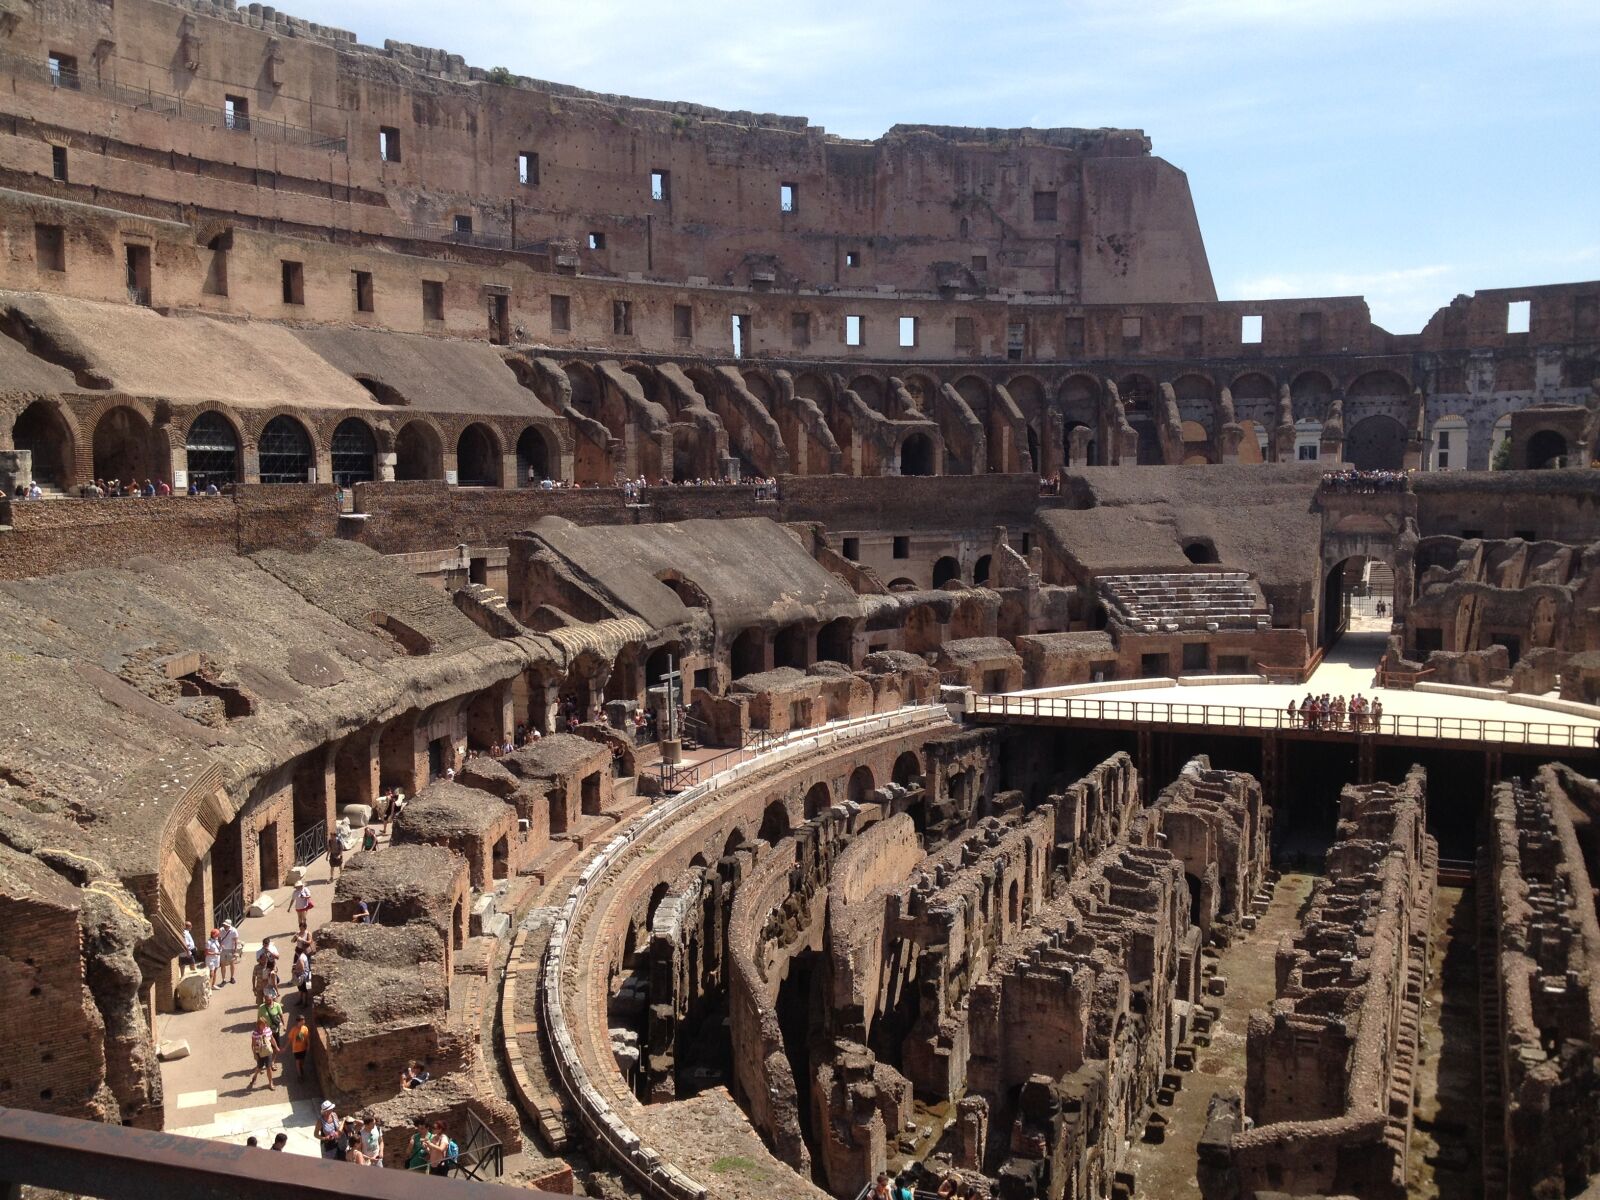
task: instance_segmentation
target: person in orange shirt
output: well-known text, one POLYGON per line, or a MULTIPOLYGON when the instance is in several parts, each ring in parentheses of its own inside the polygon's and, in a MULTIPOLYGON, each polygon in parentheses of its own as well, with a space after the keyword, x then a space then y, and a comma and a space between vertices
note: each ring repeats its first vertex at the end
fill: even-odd
POLYGON ((303 1015, 299 1015, 289 1034, 289 1047, 295 1060, 298 1078, 304 1079, 304 1067, 311 1040, 310 1030, 303 1015))

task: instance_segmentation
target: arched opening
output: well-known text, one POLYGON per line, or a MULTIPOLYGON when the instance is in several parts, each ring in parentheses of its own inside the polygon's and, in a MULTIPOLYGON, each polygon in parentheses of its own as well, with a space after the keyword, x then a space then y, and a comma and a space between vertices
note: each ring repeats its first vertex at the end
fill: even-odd
POLYGON ((214 484, 219 488, 238 481, 239 453, 239 439, 234 427, 219 411, 211 410, 201 414, 191 423, 186 436, 185 449, 189 482, 202 491, 214 484))
POLYGON ((904 577, 897 577, 889 582, 886 586, 890 592, 903 591, 912 591, 919 590, 916 582, 910 578, 904 577))
POLYGON ((922 783, 922 767, 915 753, 909 750, 901 753, 897 758, 892 769, 891 778, 893 783, 903 788, 913 788, 920 787, 922 783))
POLYGON ((397 481, 439 480, 443 478, 441 446, 437 433, 423 421, 409 421, 401 428, 395 438, 395 477, 397 481))
POLYGON ((1383 470, 1398 471, 1403 467, 1406 433, 1400 422, 1389 415, 1375 414, 1359 421, 1348 431, 1345 442, 1344 456, 1346 461, 1359 471, 1383 470))
POLYGON ((544 431, 536 426, 529 426, 522 431, 516 445, 517 467, 517 486, 537 486, 541 481, 554 478, 551 465, 555 459, 544 431))
POLYGON ((854 640, 852 622, 847 618, 838 618, 821 627, 818 633, 817 644, 817 656, 819 661, 828 661, 841 663, 847 666, 855 666, 852 648, 854 640))
POLYGON ((659 647, 650 653, 645 662, 645 688, 654 688, 662 685, 670 670, 682 670, 681 650, 679 644, 674 642, 659 647))
POLYGON ((675 570, 668 569, 657 576, 658 580, 671 590, 686 608, 709 608, 709 599, 701 587, 675 570))
POLYGON ((1525 456, 1525 468, 1530 469, 1542 469, 1565 466, 1568 453, 1568 446, 1565 438, 1558 432, 1551 430, 1539 430, 1527 440, 1525 456))
POLYGON ((509 848, 507 836, 501 836, 494 844, 492 851, 492 877, 496 880, 505 880, 509 874, 509 848))
POLYGON ((730 648, 730 669, 732 677, 736 679, 765 670, 764 638, 761 630, 755 626, 746 629, 736 636, 730 648))
POLYGON ((159 474, 151 427, 142 414, 128 406, 119 406, 106 412, 96 424, 92 441, 94 476, 100 480, 141 481, 159 474))
POLYGON ((457 447, 457 484, 466 487, 497 487, 500 483, 501 469, 500 456, 494 434, 482 423, 472 423, 461 432, 457 447))
POLYGON ((847 797, 853 804, 864 804, 870 802, 876 789, 875 779, 869 766, 861 765, 854 770, 849 778, 847 786, 847 797))
POLYGON ((1253 419, 1243 419, 1238 422, 1244 434, 1239 443, 1237 461, 1242 464, 1259 464, 1266 461, 1268 441, 1266 428, 1253 419))
POLYGON ((1211 464, 1214 460, 1210 438, 1205 428, 1200 422, 1193 420, 1183 420, 1180 427, 1184 445, 1183 464, 1190 465, 1211 464))
POLYGON ((722 856, 726 857, 732 854, 746 842, 745 834, 736 826, 729 834, 722 850, 722 856))
POLYGON ((774 661, 776 666, 793 668, 803 670, 809 665, 807 631, 803 625, 797 623, 780 629, 774 638, 774 661))
POLYGON ((961 577, 961 569, 958 561, 955 557, 946 555, 940 558, 934 564, 932 574, 932 587, 936 590, 952 580, 959 581, 961 577))
POLYGON ((358 483, 376 480, 376 441, 372 428, 361 418, 351 417, 344 420, 335 428, 331 443, 331 466, 334 484, 348 488, 358 483))
POLYGON ((978 557, 973 570, 973 581, 975 585, 987 586, 991 584, 990 576, 992 568, 992 555, 986 554, 978 557))
POLYGON ((1214 564, 1219 563, 1218 553, 1214 545, 1209 539, 1193 539, 1183 544, 1182 551, 1187 559, 1193 564, 1214 564))
POLYGON ((40 484, 65 489, 73 480, 75 451, 70 429, 57 404, 40 400, 31 404, 19 414, 13 428, 13 439, 16 450, 30 452, 32 456, 31 478, 40 484))
POLYGON ((933 443, 927 435, 922 433, 914 433, 905 438, 901 446, 900 463, 900 475, 905 476, 928 476, 933 474, 933 443))
POLYGON ((882 414, 885 410, 885 397, 883 380, 876 376, 862 373, 849 381, 848 390, 855 392, 865 405, 882 414))
POLYGON ((757 837, 771 845, 775 845, 789 835, 791 831, 790 818, 786 807, 781 800, 774 800, 765 808, 757 837))
POLYGON ((1391 566, 1382 559, 1354 556, 1342 561, 1329 571, 1324 585, 1321 627, 1323 648, 1329 648, 1348 634, 1373 642, 1374 662, 1392 625, 1394 609, 1394 578, 1391 566))
POLYGON ((833 803, 832 795, 827 782, 818 782, 811 787, 804 798, 804 812, 807 820, 812 819, 831 808, 833 803))
POLYGON ((258 446, 259 478, 262 484, 285 484, 304 483, 310 480, 314 464, 310 438, 305 428, 298 420, 284 414, 272 419, 263 429, 258 446))

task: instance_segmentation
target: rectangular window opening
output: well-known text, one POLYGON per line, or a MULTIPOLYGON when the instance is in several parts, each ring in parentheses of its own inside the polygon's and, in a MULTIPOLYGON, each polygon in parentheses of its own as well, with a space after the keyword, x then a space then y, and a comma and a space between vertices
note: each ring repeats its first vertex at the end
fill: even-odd
POLYGON ((1020 361, 1025 357, 1027 350, 1027 322, 1009 322, 1007 328, 1007 358, 1011 361, 1020 361))
POLYGON ((911 348, 917 346, 917 318, 913 316, 900 316, 899 321, 899 344, 901 348, 911 348))
POLYGON ((153 304, 151 269, 151 247, 140 245, 126 245, 125 250, 126 284, 130 302, 148 307, 153 304))
POLYGON ((613 300, 613 332, 617 335, 629 336, 633 334, 632 317, 632 302, 628 300, 613 300))
POLYGON ((511 339, 511 332, 509 314, 509 295, 501 293, 490 293, 487 298, 488 337, 491 343, 498 345, 508 345, 511 339))
POLYGON ((685 304, 674 305, 674 338, 683 341, 690 341, 693 336, 693 311, 692 306, 685 304))
POLYGON ((810 345, 811 339, 810 312, 798 311, 791 313, 791 337, 792 345, 797 348, 802 348, 810 345))
POLYGON ((1257 345, 1262 343, 1263 337, 1263 317, 1258 314, 1243 315, 1241 319, 1240 336, 1241 344, 1250 345, 1257 345))
POLYGON ((748 337, 750 329, 750 317, 745 314, 733 314, 731 318, 731 331, 733 346, 733 353, 735 358, 743 358, 748 350, 748 337))
POLYGON ((282 302, 287 305, 304 305, 304 271, 303 264, 297 261, 281 260, 282 302))
POLYGON ((1034 191, 1033 196, 1033 217, 1036 222, 1053 222, 1057 220, 1057 212, 1058 192, 1052 191, 1034 191))
POLYGON ((908 559, 910 555, 910 537, 906 535, 897 535, 892 538, 892 558, 897 559, 908 559))
POLYGON ((66 270, 64 228, 58 225, 35 224, 36 260, 39 271, 62 272, 66 270))
POLYGON ((1124 352, 1131 352, 1139 350, 1142 344, 1142 317, 1136 316, 1124 316, 1121 320, 1121 344, 1124 352))
POLYGON ((248 101, 244 96, 226 95, 224 99, 224 116, 225 124, 228 129, 239 131, 245 131, 249 129, 249 106, 248 101))
POLYGON ((797 212, 797 186, 792 183, 781 183, 780 188, 780 212, 790 214, 797 212))
POLYGON ((847 315, 845 319, 845 339, 847 346, 856 347, 862 346, 864 341, 864 317, 857 315, 847 315))
POLYGON ((524 186, 537 186, 539 182, 539 154, 532 152, 523 152, 518 155, 518 175, 519 183, 524 186))
POLYGON ((471 235, 473 229, 473 220, 472 215, 458 214, 453 217, 453 233, 471 235))
POLYGON ((860 550, 858 537, 843 537, 842 542, 842 548, 843 557, 852 562, 859 561, 860 550))
POLYGON ((550 326, 552 332, 566 333, 571 331, 570 297, 566 295, 551 294, 549 298, 550 302, 550 326))
POLYGON ((361 313, 371 313, 375 311, 374 304, 374 290, 372 273, 365 271, 352 271, 352 278, 354 297, 355 311, 361 313))
POLYGON ((653 170, 650 176, 651 200, 657 202, 670 202, 670 173, 664 170, 653 170))
POLYGON ((78 62, 75 56, 51 50, 47 57, 48 72, 53 86, 76 89, 80 86, 78 71, 78 62))
POLYGON ((983 254, 976 254, 971 257, 971 269, 975 275, 980 275, 985 274, 988 269, 988 256, 983 254))
POLYGON ((69 182, 67 148, 64 146, 52 146, 52 176, 55 181, 64 182, 69 182))
POLYGON ((847 268, 858 268, 860 265, 860 251, 847 251, 845 257, 845 264, 847 268))
POLYGON ((605 233, 597 231, 589 232, 587 243, 588 247, 591 251, 596 251, 605 249, 606 243, 606 237, 605 233))
POLYGON ((442 281, 422 281, 423 316, 425 321, 443 322, 444 318, 444 285, 442 281))
POLYGON ((1525 334, 1529 332, 1531 323, 1531 300, 1525 300, 1509 302, 1507 310, 1506 333, 1511 334, 1525 334))
POLYGON ((396 163, 401 161, 400 142, 398 129, 393 127, 380 127, 379 140, 380 159, 385 162, 391 162, 396 163))

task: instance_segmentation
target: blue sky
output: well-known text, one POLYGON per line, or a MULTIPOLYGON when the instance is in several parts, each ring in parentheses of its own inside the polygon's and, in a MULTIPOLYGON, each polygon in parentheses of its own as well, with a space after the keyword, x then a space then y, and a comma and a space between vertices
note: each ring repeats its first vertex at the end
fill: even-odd
POLYGON ((442 4, 417 0, 288 0, 286 12, 353 30, 369 45, 387 38, 445 48, 470 62, 601 91, 801 115, 845 137, 874 137, 896 122, 1007 126, 1137 126, 1190 178, 1219 295, 1231 299, 1364 293, 1379 324, 1396 333, 1417 332, 1436 308, 1473 289, 1600 278, 1600 0, 1075 0, 996 0, 986 5, 950 0, 670 0, 496 0, 442 4))

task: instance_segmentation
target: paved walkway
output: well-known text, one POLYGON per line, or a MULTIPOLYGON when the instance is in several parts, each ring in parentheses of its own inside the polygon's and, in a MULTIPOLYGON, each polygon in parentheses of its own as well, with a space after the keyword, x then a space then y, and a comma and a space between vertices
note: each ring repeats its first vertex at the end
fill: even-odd
MULTIPOLYGON (((297 922, 289 904, 292 888, 272 889, 275 905, 263 918, 246 917, 240 924, 243 951, 236 982, 212 990, 209 1007, 196 1011, 157 1014, 156 1041, 188 1040, 190 1056, 161 1065, 165 1101, 164 1124, 168 1132, 243 1144, 250 1134, 266 1149, 280 1130, 289 1133, 287 1152, 321 1156, 312 1131, 322 1096, 314 1070, 308 1060, 306 1080, 296 1079, 293 1059, 286 1049, 277 1062, 276 1086, 269 1091, 263 1078, 248 1086, 254 1065, 249 1040, 256 1009, 249 976, 262 939, 270 935, 280 951, 281 992, 288 1024, 293 1025, 298 996, 287 984, 297 922)), ((327 921, 334 896, 326 856, 321 856, 306 869, 314 903, 309 923, 314 930, 327 921)), ((197 942, 204 943, 204 930, 197 932, 197 942)))

